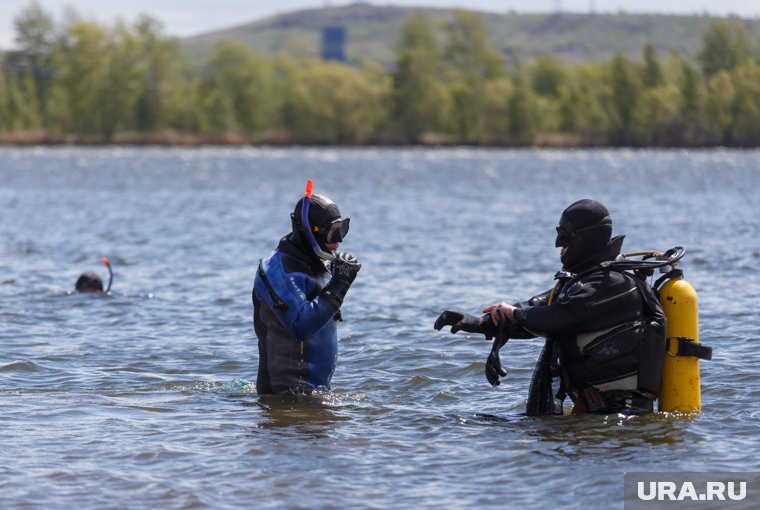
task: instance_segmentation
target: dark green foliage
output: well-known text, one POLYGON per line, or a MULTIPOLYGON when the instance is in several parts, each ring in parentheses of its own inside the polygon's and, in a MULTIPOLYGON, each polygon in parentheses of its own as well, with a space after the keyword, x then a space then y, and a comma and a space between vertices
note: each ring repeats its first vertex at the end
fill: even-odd
POLYGON ((703 74, 708 78, 723 70, 730 71, 750 60, 756 59, 756 50, 744 23, 740 20, 727 21, 723 20, 712 20, 709 29, 703 36, 703 45, 697 57, 701 65, 703 74))
POLYGON ((217 47, 204 72, 201 88, 203 101, 207 106, 206 112, 211 120, 212 131, 223 132, 238 130, 245 135, 257 134, 268 128, 272 120, 271 85, 270 73, 266 61, 253 55, 245 46, 230 42, 222 42, 217 47))
POLYGON ((511 140, 515 143, 523 145, 529 145, 533 141, 535 125, 534 110, 534 95, 529 84, 525 69, 518 61, 513 79, 514 86, 514 90, 509 100, 509 120, 508 127, 511 140))
POLYGON ((705 91, 704 83, 695 67, 687 61, 682 60, 682 74, 678 84, 680 92, 680 117, 684 126, 680 142, 684 145, 701 145, 705 142, 706 120, 704 108, 705 102, 705 91))
POLYGON ((17 49, 10 57, 11 62, 15 67, 23 69, 30 77, 34 84, 37 106, 47 122, 47 99, 49 95, 55 67, 55 56, 56 32, 52 17, 43 11, 39 4, 32 2, 14 21, 17 49))
POLYGON ((533 89, 537 94, 553 98, 559 97, 563 85, 567 85, 571 75, 571 69, 564 63, 553 57, 547 56, 540 56, 535 61, 532 72, 532 85, 533 89))
POLYGON ((434 30, 429 20, 421 11, 409 17, 403 27, 401 40, 397 51, 396 70, 393 76, 393 114, 399 130, 409 142, 417 142, 425 131, 442 131, 446 112, 442 106, 446 104, 447 97, 441 79, 441 54, 434 30))
POLYGON ((633 121, 639 90, 639 84, 632 64, 622 55, 618 54, 613 59, 611 63, 610 77, 612 93, 610 108, 612 123, 611 142, 615 145, 631 145, 633 141, 633 121))
POLYGON ((647 43, 644 49, 644 61, 642 73, 642 83, 644 87, 649 88, 659 87, 664 83, 664 79, 662 69, 657 52, 653 45, 651 43, 647 43))

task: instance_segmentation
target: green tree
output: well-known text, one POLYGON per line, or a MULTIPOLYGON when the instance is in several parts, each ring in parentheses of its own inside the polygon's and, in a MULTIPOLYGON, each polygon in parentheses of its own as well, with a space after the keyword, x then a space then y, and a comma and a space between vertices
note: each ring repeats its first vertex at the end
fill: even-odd
POLYGON ((749 147, 755 147, 760 145, 760 67, 755 61, 748 61, 743 65, 736 68, 732 74, 735 91, 733 109, 732 141, 737 145, 749 147))
POLYGON ((681 66, 681 75, 678 85, 680 92, 679 112, 683 126, 681 143, 689 145, 700 145, 704 144, 707 129, 706 122, 705 102, 706 94, 704 82, 697 69, 687 60, 683 58, 681 66))
POLYGON ((680 128, 678 124, 679 116, 679 103, 680 95, 678 87, 672 84, 655 87, 649 87, 643 90, 639 96, 634 114, 634 121, 636 128, 636 136, 637 142, 644 145, 667 146, 678 143, 681 137, 680 128))
POLYGON ((755 47, 744 23, 740 20, 711 20, 709 30, 703 35, 703 45, 697 57, 701 65, 703 74, 708 79, 722 70, 731 70, 755 58, 755 47))
POLYGON ((445 106, 448 102, 448 95, 440 77, 441 54, 437 39, 428 17, 422 12, 415 12, 407 18, 403 26, 401 38, 396 55, 396 70, 393 76, 393 116, 401 132, 407 140, 417 142, 426 131, 440 131, 447 116, 445 106))
POLYGON ((64 129, 77 133, 89 135, 102 134, 104 130, 104 113, 107 109, 108 95, 108 66, 103 64, 103 57, 108 55, 110 43, 105 29, 93 23, 77 21, 65 29, 61 50, 61 66, 57 75, 58 84, 65 95, 69 114, 64 129))
POLYGON ((570 67, 556 58, 548 56, 539 56, 530 67, 531 84, 535 97, 534 106, 536 122, 536 131, 549 135, 565 131, 569 120, 569 114, 564 101, 572 86, 572 79, 570 67))
POLYGON ((706 112, 711 142, 729 146, 733 144, 733 134, 732 130, 734 122, 733 113, 733 105, 735 101, 736 91, 734 86, 732 73, 726 70, 722 70, 716 74, 709 80, 707 88, 706 112))
POLYGON ((510 142, 510 99, 514 93, 514 83, 507 77, 487 80, 483 87, 481 104, 482 110, 478 113, 482 123, 482 133, 477 143, 503 145, 510 142))
POLYGON ((555 58, 550 56, 538 56, 534 62, 531 70, 532 78, 532 86, 534 91, 541 96, 556 98, 560 95, 560 89, 568 84, 570 77, 570 72, 567 65, 555 58))
POLYGON ((602 63, 586 63, 575 68, 570 82, 560 90, 560 130, 566 133, 575 134, 583 143, 592 144, 604 144, 608 143, 610 129, 610 117, 607 106, 611 101, 611 88, 609 83, 607 66, 602 63))
POLYGON ((382 105, 385 99, 361 71, 336 62, 319 62, 307 64, 296 83, 290 84, 286 101, 287 109, 287 126, 298 143, 324 143, 353 144, 362 143, 375 131, 382 121, 382 105))
POLYGON ((285 140, 289 140, 298 122, 297 113, 298 107, 297 96, 292 89, 300 86, 303 79, 303 66, 288 53, 281 52, 274 55, 271 59, 270 64, 272 72, 273 86, 273 105, 277 113, 275 124, 275 131, 279 132, 279 136, 285 140))
POLYGON ((368 93, 374 104, 371 122, 374 127, 373 132, 382 131, 387 135, 388 130, 393 128, 394 87, 393 80, 393 75, 386 69, 378 63, 372 61, 365 63, 361 71, 364 78, 369 85, 368 93))
POLYGON ((44 11, 37 2, 32 2, 14 19, 16 50, 12 54, 14 67, 22 69, 34 82, 34 87, 36 96, 35 101, 39 106, 43 119, 47 119, 47 97, 55 68, 55 50, 57 37, 54 22, 51 16, 44 11))
POLYGON ((193 82, 190 77, 194 67, 192 62, 182 50, 177 39, 165 36, 162 24, 151 17, 143 16, 136 23, 136 34, 139 44, 140 61, 142 68, 142 81, 136 104, 137 127, 139 131, 150 132, 170 128, 192 117, 187 110, 196 106, 187 102, 196 98, 189 85, 193 82))
POLYGON ((509 117, 508 128, 510 137, 513 143, 524 145, 529 145, 533 142, 535 135, 536 122, 535 113, 535 100, 529 80, 529 72, 521 63, 519 57, 515 57, 515 69, 513 77, 513 89, 508 104, 509 117))
POLYGON ((664 82, 662 67, 655 47, 650 43, 646 43, 644 50, 644 63, 642 71, 642 83, 645 88, 652 88, 661 86, 664 82))
MULTIPOLYGON (((230 108, 234 115, 234 126, 244 134, 251 135, 262 132, 270 126, 273 114, 271 98, 271 80, 270 71, 265 61, 255 55, 245 46, 239 43, 226 41, 218 44, 206 67, 203 87, 213 98, 209 107, 220 108, 220 101, 229 101, 229 106, 222 106, 225 112, 230 108)), ((231 125, 217 127, 231 128, 231 125)))
POLYGON ((503 58, 498 51, 489 44, 484 19, 478 14, 461 10, 455 10, 453 22, 446 29, 447 37, 443 61, 445 67, 444 78, 448 85, 452 108, 450 117, 453 131, 458 141, 466 143, 475 143, 487 136, 479 113, 483 111, 484 91, 487 81, 505 76, 506 66, 503 58))
POLYGON ((37 102, 37 96, 35 86, 35 82, 30 72, 26 71, 21 74, 8 74, 5 81, 6 93, 6 99, 5 106, 7 113, 6 127, 10 130, 27 131, 31 131, 38 130, 42 125, 37 102))
POLYGON ((613 57, 610 68, 611 92, 611 113, 612 123, 611 142, 617 145, 630 145, 634 142, 633 131, 633 114, 637 99, 639 85, 632 64, 623 55, 618 53, 613 57))
POLYGON ((232 102, 232 98, 228 96, 219 88, 213 88, 207 89, 201 85, 200 100, 200 105, 204 112, 202 132, 220 135, 235 132, 237 129, 236 116, 232 102))
POLYGON ((12 124, 12 120, 10 115, 9 98, 9 89, 5 71, 5 64, 4 59, 0 58, 0 132, 10 131, 12 124))
POLYGON ((141 60, 139 42, 131 29, 123 23, 119 23, 108 31, 106 44, 107 52, 102 59, 101 64, 106 70, 103 94, 108 98, 102 104, 101 132, 108 140, 112 140, 118 130, 135 130, 137 126, 136 111, 137 98, 140 90, 143 68, 141 60))
POLYGON ((485 79, 500 77, 504 75, 506 71, 505 62, 499 51, 489 44, 484 17, 477 13, 458 9, 454 11, 452 21, 446 28, 447 37, 444 52, 444 64, 450 68, 461 74, 475 76, 485 79))

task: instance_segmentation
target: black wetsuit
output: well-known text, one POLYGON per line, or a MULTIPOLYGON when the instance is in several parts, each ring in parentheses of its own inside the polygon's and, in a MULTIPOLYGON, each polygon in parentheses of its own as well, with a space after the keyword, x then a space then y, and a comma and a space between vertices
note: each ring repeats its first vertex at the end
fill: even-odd
MULTIPOLYGON (((601 268, 600 262, 613 260, 620 254, 623 238, 618 237, 593 258, 574 268, 574 272, 561 274, 552 302, 548 303, 551 291, 539 295, 519 304, 514 316, 518 325, 510 336, 514 338, 541 336, 554 340, 558 347, 558 362, 564 389, 576 403, 580 399, 584 399, 592 411, 607 412, 629 408, 636 412, 651 411, 652 403, 659 389, 664 351, 664 329, 653 336, 649 326, 651 298, 646 300, 643 294, 652 290, 634 274, 601 268)), ((664 328, 664 314, 662 323, 654 326, 664 328)))

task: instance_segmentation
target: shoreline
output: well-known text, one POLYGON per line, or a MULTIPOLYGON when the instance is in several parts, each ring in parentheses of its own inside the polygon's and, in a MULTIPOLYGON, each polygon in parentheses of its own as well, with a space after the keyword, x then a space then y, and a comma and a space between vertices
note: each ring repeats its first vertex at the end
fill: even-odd
POLYGON ((471 148, 518 149, 532 148, 547 149, 735 149, 759 149, 760 145, 720 145, 704 144, 682 145, 619 145, 583 139, 575 135, 553 134, 537 135, 532 143, 513 143, 505 139, 498 143, 457 143, 435 134, 423 135, 419 141, 414 143, 392 136, 378 136, 361 143, 350 144, 296 141, 285 135, 251 137, 234 134, 210 135, 198 135, 186 133, 168 132, 149 134, 120 133, 110 137, 98 135, 83 136, 77 135, 56 135, 43 132, 17 132, 15 133, 0 133, 0 147, 68 146, 141 147, 276 147, 285 148, 308 147, 367 148, 390 148, 394 147, 407 148, 453 148, 464 147, 471 148))

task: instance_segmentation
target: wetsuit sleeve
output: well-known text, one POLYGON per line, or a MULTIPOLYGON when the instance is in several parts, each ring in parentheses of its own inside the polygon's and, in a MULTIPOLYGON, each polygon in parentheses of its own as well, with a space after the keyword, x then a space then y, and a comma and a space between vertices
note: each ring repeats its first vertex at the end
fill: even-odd
POLYGON ((569 283, 567 288, 553 303, 540 306, 531 305, 522 307, 514 313, 517 321, 523 328, 544 335, 555 333, 574 333, 599 329, 637 318, 641 312, 641 300, 634 282, 619 272, 599 271, 590 275, 579 281, 569 283))
POLYGON ((260 278, 256 277, 255 289, 260 299, 264 300, 269 305, 278 321, 295 337, 302 342, 319 331, 334 317, 339 307, 335 300, 325 299, 318 294, 312 299, 307 298, 317 292, 317 282, 307 274, 298 272, 288 273, 282 272, 279 278, 275 278, 268 273, 270 282, 276 294, 285 306, 273 306, 270 295, 260 278))
POLYGON ((528 306, 543 306, 547 304, 552 291, 553 290, 548 290, 529 299, 528 301, 517 303, 514 306, 521 308, 528 306))
MULTIPOLYGON (((550 290, 533 297, 526 301, 516 303, 512 304, 519 309, 532 306, 545 306, 549 299, 552 290, 550 290)), ((509 332, 509 338, 514 339, 525 339, 536 338, 536 334, 526 329, 518 322, 510 325, 509 332)))

